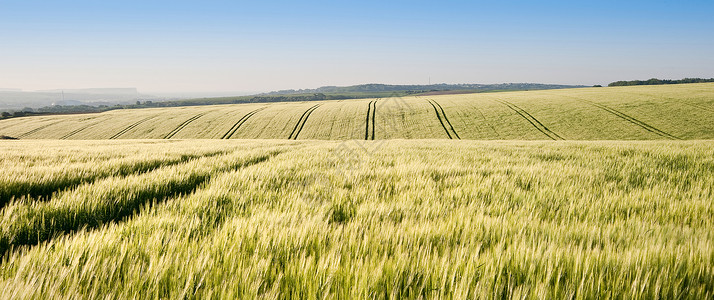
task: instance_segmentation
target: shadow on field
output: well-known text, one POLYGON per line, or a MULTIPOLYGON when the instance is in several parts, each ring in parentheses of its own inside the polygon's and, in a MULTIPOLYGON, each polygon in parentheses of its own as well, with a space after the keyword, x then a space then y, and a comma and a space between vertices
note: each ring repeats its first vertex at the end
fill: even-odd
POLYGON ((242 161, 227 168, 200 174, 194 174, 180 181, 167 181, 149 188, 136 191, 121 191, 102 200, 102 205, 97 205, 87 210, 79 210, 72 207, 64 207, 45 212, 29 212, 15 219, 7 228, 3 228, 0 238, 0 255, 4 257, 13 251, 24 246, 33 246, 76 231, 82 229, 94 229, 110 223, 122 222, 134 215, 143 207, 150 206, 163 202, 170 198, 193 193, 212 178, 216 173, 236 170, 264 162, 283 151, 275 151, 267 154, 258 156, 242 161), (131 194, 129 198, 124 198, 127 194, 131 194))
POLYGON ((62 177, 55 180, 51 180, 43 182, 26 182, 16 181, 9 183, 2 183, 5 185, 0 188, 0 208, 4 207, 14 200, 23 197, 27 199, 32 199, 36 201, 50 201, 54 195, 63 191, 73 189, 83 184, 93 183, 98 180, 109 177, 122 177, 150 172, 159 168, 181 164, 198 158, 219 156, 228 153, 225 151, 219 151, 206 154, 193 155, 187 154, 175 159, 163 159, 147 161, 123 165, 119 166, 115 172, 109 172, 102 174, 93 174, 89 176, 77 177, 62 177))

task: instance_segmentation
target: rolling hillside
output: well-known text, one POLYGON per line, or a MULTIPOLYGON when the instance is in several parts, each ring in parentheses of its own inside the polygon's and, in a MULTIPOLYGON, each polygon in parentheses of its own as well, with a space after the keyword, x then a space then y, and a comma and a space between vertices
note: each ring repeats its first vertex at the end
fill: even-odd
POLYGON ((24 139, 295 139, 339 140, 356 139, 462 139, 485 140, 647 140, 714 139, 714 83, 667 86, 644 86, 574 89, 453 95, 417 96, 394 98, 277 103, 222 105, 111 111, 97 114, 43 116, 11 119, 0 121, 0 135, 24 139))
POLYGON ((207 299, 650 299, 711 299, 714 294, 714 141, 482 141, 423 140, 378 141, 198 140, 64 141, 22 140, 0 142, 0 247, 0 299, 207 299), (345 153, 344 145, 358 144, 378 151, 345 153))

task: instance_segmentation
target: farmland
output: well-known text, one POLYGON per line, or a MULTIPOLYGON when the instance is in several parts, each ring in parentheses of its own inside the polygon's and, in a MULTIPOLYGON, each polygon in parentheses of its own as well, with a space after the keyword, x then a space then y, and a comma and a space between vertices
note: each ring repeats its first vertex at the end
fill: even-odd
POLYGON ((200 106, 166 108, 116 110, 97 114, 41 116, 0 120, 0 135, 24 139, 293 139, 301 140, 402 139, 538 140, 665 140, 714 139, 714 83, 702 83, 671 86, 642 86, 449 95, 417 96, 368 99, 200 106))
POLYGON ((327 101, 226 105, 108 111, 100 114, 41 116, 0 120, 0 133, 20 140, 0 140, 0 299, 73 298, 365 298, 712 299, 714 293, 714 83, 667 86, 644 86, 327 101))
POLYGON ((368 152, 349 146, 356 141, 183 141, 143 140, 139 141, 10 141, 2 142, 3 194, 0 245, 5 253, 0 269, 0 291, 2 298, 205 297, 435 297, 640 298, 712 298, 714 290, 714 143, 707 141, 580 142, 514 141, 359 141, 368 152), (346 155, 345 147, 355 150, 346 155))

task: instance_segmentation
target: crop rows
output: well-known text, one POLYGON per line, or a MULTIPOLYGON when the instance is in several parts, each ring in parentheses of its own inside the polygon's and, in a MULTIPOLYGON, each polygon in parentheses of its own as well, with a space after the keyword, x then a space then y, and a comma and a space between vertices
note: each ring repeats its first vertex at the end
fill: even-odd
MULTIPOLYGON (((120 161, 110 159, 133 147, 137 149, 123 159, 142 162, 142 153, 186 154, 189 160, 140 172, 100 178, 73 186, 46 200, 27 198, 5 206, 0 214, 1 240, 5 254, 0 266, 0 298, 257 298, 636 298, 678 298, 707 299, 714 296, 714 146, 711 141, 603 142, 555 142, 391 141, 372 154, 361 157, 363 164, 349 171, 334 158, 339 142, 217 141, 210 142, 175 141, 75 142, 24 141, 0 143, 0 149, 10 157, 0 161, 5 169, 26 162, 82 164, 95 158, 111 161, 96 168, 116 168, 120 161), (178 150, 166 153, 168 143, 178 150)), ((114 174, 110 171, 87 169, 97 174, 114 174)))
POLYGON ((108 165, 109 169, 89 169, 90 175, 74 171, 77 177, 73 178, 51 176, 47 182, 31 185, 21 181, 9 181, 10 192, 26 187, 35 194, 55 189, 53 197, 45 199, 22 198, 9 204, 3 208, 2 229, 0 237, 0 253, 4 253, 13 247, 35 244, 49 239, 60 234, 70 233, 82 228, 96 228, 108 222, 113 222, 129 216, 143 206, 152 204, 174 196, 189 193, 218 173, 225 172, 264 161, 282 151, 277 148, 271 150, 254 150, 248 149, 234 153, 227 153, 223 151, 212 152, 197 156, 189 153, 183 153, 178 159, 159 161, 143 161, 139 158, 139 164, 126 166, 115 162, 108 165))
POLYGON ((321 104, 316 104, 305 111, 300 118, 293 129, 288 138, 289 139, 296 140, 298 137, 303 128, 304 128, 305 124, 310 116, 321 104))
POLYGON ((222 136, 221 139, 230 139, 240 127, 241 126, 252 116, 258 112, 266 108, 264 107, 251 111, 239 119, 231 128, 231 129, 222 136))
POLYGON ((365 122, 365 140, 374 140, 375 138, 376 112, 377 106, 376 107, 377 100, 369 101, 368 107, 367 114, 365 122))
POLYGON ((428 100, 434 109, 436 116, 444 129, 449 139, 461 139, 451 123, 448 119, 444 110, 441 105, 437 102, 430 99, 428 100), (447 127, 444 123, 448 124, 448 129, 447 127))
POLYGON ((498 102, 506 106, 515 112, 522 117, 527 121, 535 128, 549 138, 553 140, 565 140, 561 136, 554 132, 549 129, 539 121, 526 111, 515 105, 507 101, 501 100, 495 100, 498 102))
POLYGON ((150 109, 117 110, 99 114, 13 118, 0 121, 0 135, 24 139, 289 139, 347 140, 352 139, 407 139, 538 140, 597 140, 714 139, 714 83, 688 85, 574 89, 431 96, 427 99, 417 96, 399 98, 283 103, 224 105, 150 109), (231 116, 244 116, 237 120, 231 116))
POLYGON ((180 131, 187 126, 192 122, 200 118, 206 114, 208 112, 204 112, 196 115, 192 117, 180 124, 180 125, 170 132, 165 136, 164 135, 164 139, 170 139, 180 131))
POLYGON ((155 118, 155 116, 150 116, 145 118, 144 118, 128 126, 109 138, 110 139, 115 139, 121 136, 127 132, 135 128, 145 122, 151 119, 155 118))

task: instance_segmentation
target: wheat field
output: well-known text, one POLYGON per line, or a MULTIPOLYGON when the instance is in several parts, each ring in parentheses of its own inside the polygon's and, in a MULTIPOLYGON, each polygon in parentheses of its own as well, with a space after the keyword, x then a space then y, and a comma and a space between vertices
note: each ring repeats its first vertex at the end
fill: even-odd
POLYGON ((714 83, 659 86, 640 86, 533 91, 350 100, 203 106, 164 108, 115 110, 97 114, 38 116, 0 120, 0 135, 24 139, 264 139, 332 140, 427 139, 516 140, 677 140, 714 139, 714 83))
POLYGON ((714 297, 714 143, 710 141, 450 141, 446 140, 332 141, 233 140, 31 141, 0 142, 3 185, 0 246, 5 254, 0 265, 0 295, 4 298, 315 298, 543 298, 705 299, 714 297))
POLYGON ((98 114, 41 116, 0 120, 0 133, 20 140, 0 140, 0 299, 190 298, 342 299, 346 298, 565 299, 714 299, 714 84, 691 85, 576 89, 372 99, 117 110, 98 114))

